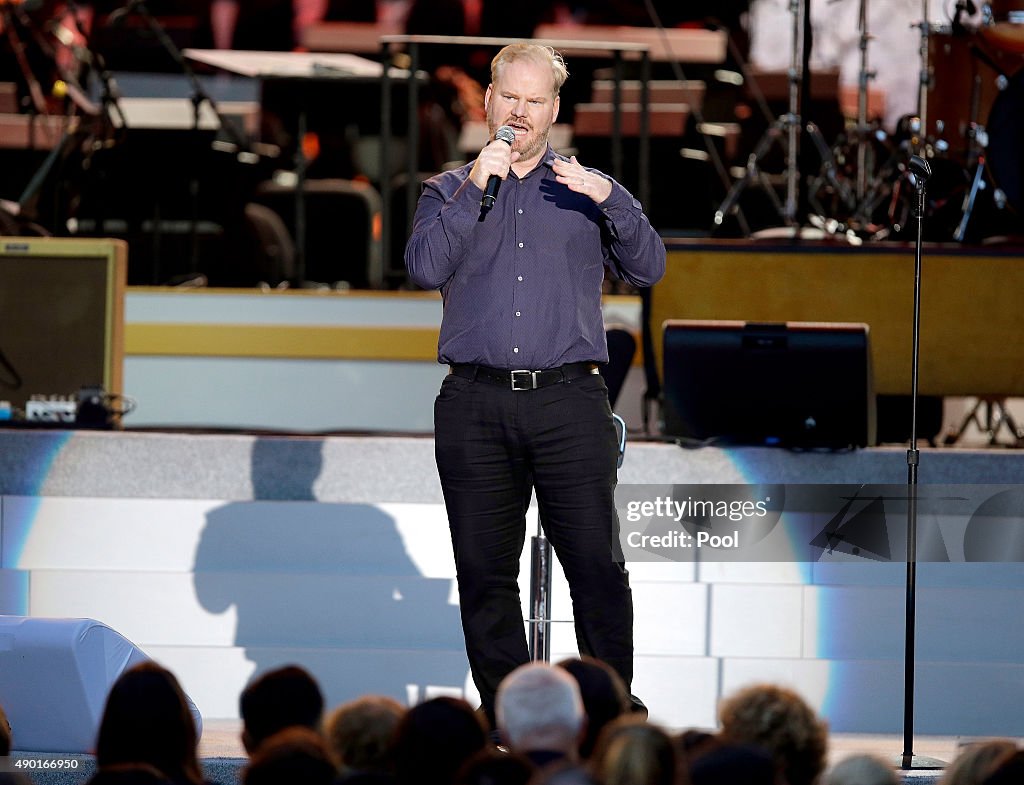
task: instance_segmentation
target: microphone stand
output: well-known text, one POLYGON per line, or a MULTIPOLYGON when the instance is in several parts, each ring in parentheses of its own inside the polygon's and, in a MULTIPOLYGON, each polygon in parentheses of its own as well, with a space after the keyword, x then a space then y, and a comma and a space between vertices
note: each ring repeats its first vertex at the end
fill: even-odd
POLYGON ((930 165, 926 159, 912 154, 908 167, 914 178, 917 199, 914 213, 917 219, 917 233, 915 247, 915 267, 912 336, 911 423, 910 445, 907 454, 908 473, 906 615, 905 640, 904 729, 904 748, 897 765, 901 770, 934 770, 944 768, 944 763, 937 759, 913 755, 915 662, 917 511, 918 470, 920 455, 917 445, 917 408, 919 361, 919 337, 922 265, 923 225, 925 211, 926 183, 932 173, 930 165))

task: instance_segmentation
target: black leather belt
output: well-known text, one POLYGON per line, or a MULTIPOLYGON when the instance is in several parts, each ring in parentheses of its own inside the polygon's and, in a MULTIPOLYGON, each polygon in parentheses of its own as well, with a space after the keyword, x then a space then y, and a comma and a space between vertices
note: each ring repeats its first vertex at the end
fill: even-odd
POLYGON ((451 373, 466 379, 507 387, 514 391, 522 391, 533 390, 599 373, 597 365, 590 362, 567 363, 557 368, 541 370, 503 370, 481 365, 465 364, 455 364, 450 366, 451 373))

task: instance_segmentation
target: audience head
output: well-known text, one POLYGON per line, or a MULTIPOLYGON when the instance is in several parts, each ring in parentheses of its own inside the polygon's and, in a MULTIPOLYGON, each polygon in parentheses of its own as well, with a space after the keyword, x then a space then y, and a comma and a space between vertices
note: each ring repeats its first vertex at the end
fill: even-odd
MULTIPOLYGON (((159 771, 151 766, 143 764, 124 764, 120 765, 110 766, 96 772, 88 781, 87 785, 172 785, 172 781, 166 777, 159 771)), ((0 783, 7 784, 0 778, 0 783)))
POLYGON ((498 728, 513 750, 524 752, 545 750, 560 752, 571 758, 575 758, 585 722, 582 701, 576 681, 566 670, 537 662, 522 665, 507 676, 500 684, 496 696, 496 717, 498 728))
POLYGON ((398 724, 394 741, 395 771, 398 782, 408 785, 449 785, 456 773, 471 756, 486 746, 487 740, 484 723, 464 700, 448 697, 440 697, 429 700, 409 709, 398 724))
POLYGON ((535 776, 530 780, 530 785, 604 785, 591 773, 588 768, 567 760, 563 760, 546 765, 535 772, 535 776))
POLYGON ((306 726, 294 725, 284 729, 264 740, 251 756, 250 761, 243 774, 242 785, 281 785, 289 783, 301 783, 305 785, 332 785, 336 775, 336 770, 329 757, 326 744, 320 734, 306 726))
POLYGON ((177 680, 171 672, 153 662, 143 662, 121 674, 108 695, 98 734, 96 753, 98 769, 131 764, 148 764, 176 783, 200 783, 202 779, 196 752, 197 740, 195 724, 186 698, 177 680))
POLYGON ((586 718, 586 729, 579 746, 580 756, 585 759, 590 758, 600 733, 608 723, 630 711, 630 700, 629 693, 617 672, 603 661, 588 657, 582 657, 563 660, 557 664, 572 675, 578 684, 586 718))
POLYGON ((0 706, 0 756, 8 756, 12 748, 12 734, 10 724, 2 706, 0 706))
POLYGON ((689 767, 689 777, 692 785, 720 785, 725 782, 731 785, 775 785, 777 778, 776 764, 771 754, 761 747, 737 745, 709 745, 705 743, 700 745, 701 752, 695 754, 689 767))
POLYGON ((301 666, 289 665, 265 672, 245 687, 240 697, 240 712, 243 723, 242 740, 247 753, 251 754, 269 737, 286 728, 298 726, 314 729, 318 728, 323 710, 323 698, 316 680, 301 666))
POLYGON ((681 772, 675 747, 671 738, 660 728, 637 717, 623 716, 608 724, 600 736, 592 758, 592 763, 598 778, 604 785, 675 785, 681 772))
POLYGON ((872 755, 861 754, 847 757, 827 771, 823 779, 823 785, 899 785, 899 780, 892 765, 872 755))
POLYGON ((983 780, 981 785, 1018 785, 1024 781, 1024 752, 1017 751, 1001 761, 992 773, 983 780))
POLYGON ((406 709, 392 698, 381 696, 365 696, 337 707, 330 715, 325 724, 325 735, 331 756, 342 775, 358 772, 389 773, 394 771, 393 738, 397 727, 406 709))
POLYGON ((1008 740, 998 739, 972 744, 964 748, 945 771, 940 780, 941 785, 978 785, 1002 763, 1016 752, 1016 745, 1008 740))
POLYGON ((527 785, 536 770, 533 763, 523 755, 513 752, 503 752, 492 746, 478 752, 469 759, 456 775, 453 785, 527 785))
POLYGON ((824 769, 827 743, 827 727, 801 697, 792 691, 775 685, 755 685, 739 691, 724 701, 719 711, 723 739, 726 743, 761 746, 770 752, 789 785, 812 785, 824 769))

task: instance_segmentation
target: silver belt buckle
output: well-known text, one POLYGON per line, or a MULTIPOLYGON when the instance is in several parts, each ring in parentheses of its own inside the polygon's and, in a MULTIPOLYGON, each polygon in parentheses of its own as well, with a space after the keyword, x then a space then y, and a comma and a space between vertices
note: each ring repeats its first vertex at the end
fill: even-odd
POLYGON ((525 391, 537 389, 537 379, 538 371, 524 370, 512 370, 510 373, 512 391, 525 391))

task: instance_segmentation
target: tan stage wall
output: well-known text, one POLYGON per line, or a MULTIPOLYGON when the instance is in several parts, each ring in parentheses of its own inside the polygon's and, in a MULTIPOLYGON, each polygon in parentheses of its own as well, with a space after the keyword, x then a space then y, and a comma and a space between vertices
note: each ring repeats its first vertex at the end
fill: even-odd
MULTIPOLYGON (((742 241, 721 241, 713 245, 669 241, 667 273, 653 291, 651 324, 659 370, 662 346, 661 325, 667 319, 740 320, 760 322, 812 321, 817 322, 862 322, 869 325, 876 393, 882 394, 910 393, 915 257, 913 245, 881 250, 878 245, 855 248, 847 245, 761 246, 742 241)), ((958 247, 928 247, 922 253, 920 340, 920 394, 970 396, 1018 396, 1024 394, 1024 308, 1020 297, 1024 289, 1024 253, 966 252, 958 247)))

